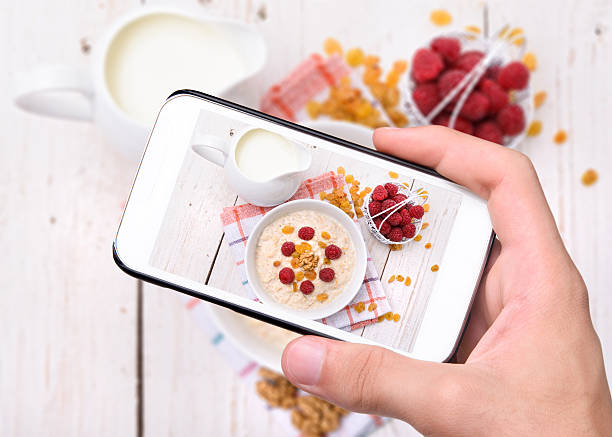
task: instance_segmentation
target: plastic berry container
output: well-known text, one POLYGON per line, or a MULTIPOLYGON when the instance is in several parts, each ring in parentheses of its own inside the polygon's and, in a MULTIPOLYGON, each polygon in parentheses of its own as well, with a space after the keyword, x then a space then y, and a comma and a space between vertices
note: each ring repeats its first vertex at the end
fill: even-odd
POLYGON ((382 234, 373 220, 378 217, 382 218, 381 227, 392 213, 399 211, 403 208, 418 205, 422 206, 427 203, 429 196, 421 193, 412 191, 402 183, 391 182, 387 182, 382 184, 390 183, 398 187, 398 194, 403 194, 408 198, 404 201, 373 216, 370 214, 369 205, 373 201, 372 197, 373 191, 369 193, 364 200, 364 204, 362 209, 365 220, 369 230, 376 239, 381 242, 388 245, 395 244, 403 245, 408 243, 413 240, 419 233, 422 227, 423 218, 417 219, 412 217, 411 223, 415 225, 416 230, 414 236, 410 238, 403 237, 402 241, 392 241, 382 234))
MULTIPOLYGON (((437 116, 443 113, 444 108, 455 98, 459 98, 451 114, 449 113, 449 127, 454 128, 456 119, 470 93, 475 89, 489 67, 497 65, 502 66, 510 62, 520 60, 524 54, 526 45, 526 37, 521 33, 510 37, 504 36, 509 33, 509 27, 506 26, 492 37, 485 37, 479 34, 465 31, 446 32, 436 35, 419 47, 429 47, 434 39, 440 37, 451 37, 459 39, 461 46, 461 53, 478 50, 486 54, 482 59, 429 113, 423 114, 413 100, 412 93, 417 84, 412 77, 411 70, 405 75, 407 83, 402 88, 405 92, 404 98, 407 113, 413 125, 430 125, 437 116)), ((516 148, 524 138, 532 120, 534 111, 531 86, 531 79, 524 89, 512 91, 511 103, 519 105, 523 110, 525 121, 525 127, 520 133, 510 136, 504 134, 502 143, 505 147, 516 148)))

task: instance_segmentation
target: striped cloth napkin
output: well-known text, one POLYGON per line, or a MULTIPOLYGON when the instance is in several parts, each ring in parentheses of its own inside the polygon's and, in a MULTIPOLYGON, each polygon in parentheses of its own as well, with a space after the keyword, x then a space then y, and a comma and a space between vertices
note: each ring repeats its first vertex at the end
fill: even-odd
MULTIPOLYGON (((379 316, 391 311, 389 304, 371 258, 368 256, 365 279, 352 302, 340 311, 319 321, 325 324, 349 331, 376 322, 379 316), (371 311, 367 308, 376 303, 375 308, 371 311), (361 301, 365 305, 356 308, 361 301)), ((247 291, 248 296, 255 299, 255 295, 247 280, 244 258, 246 243, 250 233, 265 213, 272 209, 257 206, 250 204, 243 204, 224 208, 221 214, 221 219, 224 229, 226 238, 233 254, 243 284, 247 291)), ((318 199, 320 191, 329 191, 340 187, 347 193, 347 199, 351 199, 343 177, 332 172, 328 172, 315 178, 305 180, 300 186, 295 194, 290 200, 309 198, 318 199)))

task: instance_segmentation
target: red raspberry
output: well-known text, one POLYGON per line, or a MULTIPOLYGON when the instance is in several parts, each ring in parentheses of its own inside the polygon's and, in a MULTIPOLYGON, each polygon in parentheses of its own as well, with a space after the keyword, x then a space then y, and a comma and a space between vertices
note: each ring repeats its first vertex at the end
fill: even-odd
POLYGON ((396 194, 393 198, 394 202, 395 201, 397 205, 398 204, 406 200, 408 198, 405 195, 400 193, 401 194, 396 194))
POLYGON ((391 213, 392 209, 390 210, 388 210, 396 205, 396 203, 394 200, 390 199, 386 199, 386 200, 382 202, 382 211, 386 211, 385 215, 389 215, 391 213))
POLYGON ((413 223, 409 223, 402 226, 402 232, 404 237, 409 239, 414 237, 416 233, 416 227, 413 223))
POLYGON ((438 86, 434 83, 423 83, 425 84, 420 84, 415 87, 412 93, 412 98, 415 104, 424 116, 429 114, 437 105, 440 101, 438 90, 438 86))
POLYGON ((368 210, 370 214, 372 217, 378 214, 382 211, 382 206, 381 202, 375 200, 371 200, 368 206, 368 210))
MULTIPOLYGON (((459 116, 455 121, 454 129, 459 131, 470 135, 473 134, 473 126, 472 122, 459 116)), ((450 115, 446 114, 440 114, 433 120, 433 124, 438 125, 449 127, 450 115)))
POLYGON ((382 185, 377 185, 374 189, 372 193, 371 198, 378 201, 382 201, 386 199, 388 196, 388 194, 386 190, 382 185))
POLYGON ((391 229, 391 225, 389 223, 387 219, 386 221, 382 222, 382 224, 378 227, 379 231, 383 236, 387 236, 389 233, 391 229))
POLYGON ((460 55, 459 59, 457 61, 452 67, 468 72, 472 70, 480 61, 484 56, 483 52, 477 51, 467 51, 460 55))
POLYGON ((444 68, 444 64, 440 55, 433 51, 426 48, 421 48, 415 52, 412 61, 412 77, 418 82, 425 82, 436 78, 444 68))
POLYGON ((485 77, 491 79, 495 81, 497 81, 498 76, 500 69, 501 71, 501 66, 498 64, 489 67, 485 72, 485 77))
POLYGON ((399 242, 403 239, 403 235, 402 228, 400 227, 393 227, 389 233, 390 234, 386 237, 390 240, 394 242, 399 242))
POLYGON ((284 284, 289 284, 293 282, 295 277, 294 271, 290 268, 286 267, 282 269, 281 269, 279 273, 279 277, 280 281, 284 284))
POLYGON ((338 259, 342 254, 342 250, 337 246, 333 244, 329 244, 325 249, 325 255, 328 259, 333 260, 338 259))
POLYGON ((396 226, 400 225, 402 221, 402 217, 400 213, 399 212, 395 212, 389 216, 388 221, 391 226, 396 226))
POLYGON ((307 226, 300 228, 298 232, 298 237, 303 240, 311 240, 314 236, 315 232, 313 228, 311 227, 305 227, 307 226))
POLYGON ((335 275, 334 269, 330 268, 324 268, 319 271, 319 277, 322 281, 326 282, 330 282, 334 279, 335 275))
POLYGON ((529 71, 523 63, 518 61, 513 61, 504 66, 499 72, 497 80, 498 82, 503 88, 519 90, 523 89, 527 86, 529 79, 529 71))
POLYGON ((519 105, 511 104, 502 109, 497 115, 496 120, 503 132, 508 135, 515 135, 521 132, 525 126, 525 119, 523 110, 519 105))
POLYGON ((494 114, 496 113, 508 104, 508 95, 506 91, 499 85, 494 81, 490 79, 485 78, 480 82, 479 87, 480 91, 488 97, 489 101, 489 113, 494 114))
POLYGON ((405 208, 400 211, 400 213, 402 220, 401 225, 405 225, 411 223, 411 220, 412 218, 409 213, 408 209, 405 208))
POLYGON ((398 193, 398 186, 392 183, 386 183, 384 186, 388 194, 388 196, 392 198, 393 197, 398 193))
POLYGON ((292 255, 295 249, 295 244, 292 242, 286 242, 282 244, 281 248, 281 252, 284 256, 288 256, 287 257, 292 255))
POLYGON ((314 290, 314 284, 309 280, 304 280, 300 285, 300 290, 304 295, 308 295, 312 293, 314 290))
POLYGON ((432 49, 443 57, 443 58, 449 65, 455 62, 459 57, 461 46, 460 42, 457 38, 447 37, 438 37, 433 40, 430 45, 432 49))
POLYGON ((374 218, 373 221, 376 228, 377 229, 378 229, 382 226, 381 225, 383 219, 380 217, 376 217, 378 218, 374 218))
MULTIPOLYGON (((464 77, 466 73, 464 71, 457 69, 451 69, 443 73, 438 80, 437 85, 439 98, 442 99, 452 91, 460 82, 464 77)), ((460 92, 456 94, 452 101, 456 102, 461 94, 461 90, 460 92)))
POLYGON ((495 121, 491 120, 486 120, 481 122, 476 126, 474 134, 475 136, 491 142, 499 144, 503 144, 503 132, 495 121))
POLYGON ((410 216, 415 218, 420 220, 423 216, 425 211, 424 210, 423 206, 419 205, 415 205, 415 206, 410 207, 409 212, 410 216))
POLYGON ((460 111, 460 115, 470 120, 476 121, 481 119, 485 117, 488 111, 489 107, 489 101, 487 97, 482 93, 477 91, 473 91, 468 97, 465 101, 460 111))

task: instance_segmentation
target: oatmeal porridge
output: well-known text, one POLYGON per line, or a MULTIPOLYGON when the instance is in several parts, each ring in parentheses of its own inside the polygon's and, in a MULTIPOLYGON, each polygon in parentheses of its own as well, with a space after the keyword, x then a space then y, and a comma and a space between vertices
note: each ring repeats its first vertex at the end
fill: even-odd
POLYGON ((295 309, 307 309, 330 302, 342 293, 351 280, 355 261, 355 248, 348 232, 333 218, 325 214, 309 210, 303 210, 287 214, 277 219, 264 229, 257 244, 255 256, 256 270, 263 289, 276 301, 295 309))

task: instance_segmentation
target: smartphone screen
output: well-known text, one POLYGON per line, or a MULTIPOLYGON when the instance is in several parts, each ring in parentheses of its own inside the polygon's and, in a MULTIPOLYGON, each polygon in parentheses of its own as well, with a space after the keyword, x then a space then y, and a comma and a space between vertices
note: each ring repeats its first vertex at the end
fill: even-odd
POLYGON ((485 203, 467 190, 428 171, 373 151, 205 95, 179 94, 171 98, 161 110, 142 161, 115 242, 116 257, 124 269, 135 275, 293 329, 349 341, 381 345, 416 358, 444 361, 451 355, 459 338, 490 247, 493 232, 485 203))

